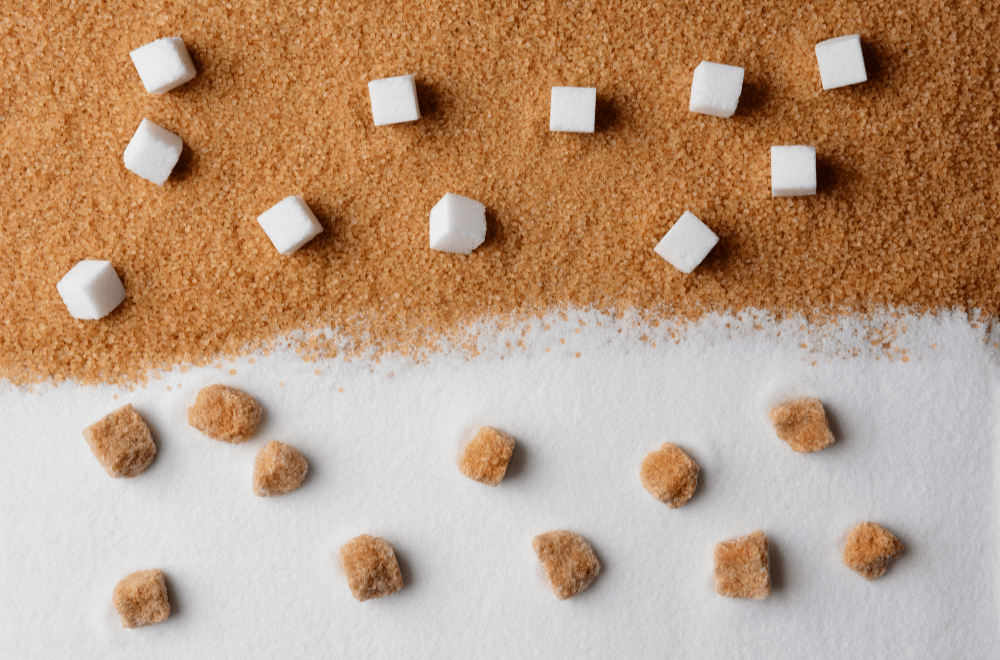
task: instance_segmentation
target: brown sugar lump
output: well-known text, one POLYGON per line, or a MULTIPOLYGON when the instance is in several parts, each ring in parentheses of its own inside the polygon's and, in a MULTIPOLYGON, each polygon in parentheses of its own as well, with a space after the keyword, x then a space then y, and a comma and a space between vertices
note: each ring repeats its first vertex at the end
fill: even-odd
POLYGON ((532 540, 532 545, 554 592, 561 601, 576 595, 587 588, 600 571, 600 565, 591 545, 580 535, 567 531, 550 531, 537 536, 532 540))
POLYGON ((122 579, 114 588, 113 603, 121 619, 122 627, 133 628, 164 622, 170 614, 170 608, 164 574, 159 568, 134 572, 122 579))
POLYGON ((488 427, 482 427, 476 434, 464 447, 459 458, 458 464, 461 472, 470 479, 495 487, 501 482, 505 475, 515 444, 514 438, 498 430, 488 427))
POLYGON ((692 496, 696 488, 699 474, 699 465, 674 443, 664 443, 659 449, 649 453, 643 460, 640 471, 640 477, 643 487, 656 498, 671 508, 676 508, 685 504, 692 496))
POLYGON ((770 409, 769 415, 778 437, 787 443, 795 452, 815 452, 823 449, 834 442, 822 403, 819 398, 800 398, 780 404, 770 409))
POLYGON ((144 471, 152 462, 156 453, 156 447, 148 427, 141 417, 129 403, 82 430, 85 438, 95 456, 110 476, 117 478, 136 476, 144 471))
POLYGON ((402 575, 392 547, 389 543, 382 539, 364 534, 347 542, 340 550, 339 557, 351 591, 356 600, 361 601, 387 596, 400 590, 403 585, 402 575))
POLYGON ((889 562, 902 552, 903 546, 897 537, 879 524, 871 522, 861 522, 851 531, 846 542, 843 553, 843 563, 869 581, 880 577, 886 572, 889 562))
POLYGON ((218 384, 199 390, 195 403, 188 411, 188 423, 211 438, 236 444, 247 441, 253 434, 262 416, 262 408, 252 396, 238 389, 218 384))
POLYGON ((257 454, 254 465, 253 490, 256 496, 274 496, 281 495, 294 491, 302 485, 308 470, 308 461, 299 451, 279 441, 271 440, 257 454))
POLYGON ((716 591, 722 596, 760 600, 770 596, 771 586, 769 563, 769 542, 764 533, 759 530, 745 536, 717 543, 714 553, 716 591))

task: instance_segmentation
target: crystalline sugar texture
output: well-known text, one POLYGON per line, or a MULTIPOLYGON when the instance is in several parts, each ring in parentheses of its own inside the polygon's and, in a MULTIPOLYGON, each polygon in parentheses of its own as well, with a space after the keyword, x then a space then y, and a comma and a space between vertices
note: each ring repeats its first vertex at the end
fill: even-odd
POLYGON ((109 261, 83 260, 76 264, 57 284, 57 289, 70 314, 77 319, 93 320, 103 318, 119 305, 125 299, 125 290, 112 265, 109 261))
POLYGON ((467 255, 484 242, 486 235, 485 206, 479 202, 456 194, 448 193, 431 209, 429 234, 431 249, 467 255))
POLYGON ((671 228, 664 237, 654 249, 657 254, 683 273, 691 273, 703 260, 719 240, 717 235, 703 223, 692 213, 687 210, 671 228))
POLYGON ((175 88, 196 77, 197 73, 183 40, 178 37, 167 37, 152 42, 130 52, 130 56, 147 92, 159 94, 175 88))
POLYGON ((744 76, 744 68, 704 61, 696 67, 693 76, 689 111, 724 118, 730 117, 735 113, 741 93, 744 76))

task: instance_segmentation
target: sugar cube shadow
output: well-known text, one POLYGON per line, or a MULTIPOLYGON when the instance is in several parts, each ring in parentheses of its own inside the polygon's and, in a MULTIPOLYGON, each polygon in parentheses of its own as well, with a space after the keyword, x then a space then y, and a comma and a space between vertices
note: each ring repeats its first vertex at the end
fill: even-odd
POLYGON ((763 111, 769 100, 770 88, 765 80, 757 78, 758 79, 745 79, 743 83, 742 90, 734 117, 737 118, 744 118, 758 114, 763 111))
POLYGON ((623 126, 623 119, 619 103, 615 100, 613 96, 599 93, 596 100, 595 115, 595 133, 614 132, 620 130, 623 126))
POLYGON ((403 583, 402 591, 404 591, 411 588, 419 582, 417 575, 414 571, 413 566, 405 552, 400 552, 396 545, 393 543, 393 549, 400 571, 403 583))
POLYGON ((784 589, 786 576, 784 563, 782 553, 779 545, 774 542, 773 538, 768 537, 769 551, 769 565, 771 580, 771 588, 772 592, 780 592, 784 589))
POLYGON ((176 580, 169 575, 167 571, 164 571, 164 581, 166 586, 167 596, 170 607, 170 612, 167 623, 176 618, 183 616, 185 609, 185 605, 183 597, 178 595, 183 591, 178 589, 176 580))
POLYGON ((200 158, 194 151, 187 142, 184 142, 180 156, 168 180, 169 182, 178 183, 186 182, 196 174, 200 158))
POLYGON ((513 452, 507 466, 507 467, 501 487, 504 482, 521 479, 527 470, 529 460, 530 450, 526 444, 519 438, 517 438, 513 452))

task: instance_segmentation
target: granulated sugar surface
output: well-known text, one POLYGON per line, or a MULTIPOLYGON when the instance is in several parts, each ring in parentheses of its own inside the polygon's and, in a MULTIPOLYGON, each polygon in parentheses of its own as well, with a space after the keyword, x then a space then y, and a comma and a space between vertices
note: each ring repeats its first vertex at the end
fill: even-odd
POLYGON ((65 3, 12 0, 0 14, 0 295, 0 375, 17 384, 46 379, 119 382, 141 377, 149 370, 253 350, 296 329, 333 328, 353 349, 413 352, 466 325, 498 314, 522 320, 555 308, 637 309, 647 315, 691 318, 712 311, 754 308, 780 313, 836 313, 893 305, 919 311, 952 308, 997 310, 997 225, 997 17, 988 2, 823 2, 508 3, 244 2, 65 3), (75 321, 55 292, 58 279, 82 258, 111 259, 129 294, 122 306, 101 322, 75 321), (467 258, 428 249, 428 211, 447 191, 471 197, 487 205, 488 241, 467 258), (199 77, 163 96, 145 93, 127 52, 163 36, 182 36, 192 55, 199 77), (184 138, 182 161, 163 188, 125 171, 121 152, 144 117, 184 138), (746 67, 743 95, 735 117, 724 121, 687 112, 691 74, 702 59, 746 67), (279 256, 255 221, 258 214, 293 193, 305 197, 325 232, 291 257, 279 256), (768 148, 776 144, 814 144, 818 152, 819 192, 815 197, 771 199, 768 148), (674 270, 651 250, 684 210, 693 211, 722 241, 690 277, 674 270), (823 92, 813 49, 819 40, 859 32, 870 79, 862 85, 823 92), (423 118, 413 124, 374 128, 366 87, 369 79, 415 73, 423 118), (549 89, 555 85, 597 87, 597 132, 591 136, 548 132, 549 89))

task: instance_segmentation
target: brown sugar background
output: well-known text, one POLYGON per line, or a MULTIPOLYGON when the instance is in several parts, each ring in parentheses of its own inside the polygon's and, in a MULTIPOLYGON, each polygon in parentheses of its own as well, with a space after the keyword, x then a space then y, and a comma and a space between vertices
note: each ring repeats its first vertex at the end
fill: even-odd
POLYGON ((20 383, 40 380, 122 381, 154 369, 252 349, 289 330, 331 326, 366 346, 405 352, 486 315, 530 316, 556 307, 635 308, 656 315, 694 317, 707 310, 763 309, 778 312, 862 312, 887 304, 925 311, 954 307, 997 311, 998 96, 997 13, 990 2, 528 2, 95 2, 8 2, 0 11, 0 376, 20 383), (128 290, 124 304, 100 322, 75 321, 67 314, 54 285, 82 258, 110 259, 128 290), (468 258, 428 249, 428 211, 448 191, 475 198, 487 205, 488 241, 468 258), (163 96, 146 94, 127 52, 163 36, 182 36, 198 68, 198 78, 163 96), (182 159, 164 188, 156 187, 124 169, 120 155, 143 117, 184 138, 182 159), (743 95, 735 117, 723 120, 687 112, 691 74, 701 59, 746 67, 743 95), (291 257, 278 255, 256 222, 257 215, 292 193, 305 197, 325 232, 291 257), (693 275, 679 274, 651 250, 684 210, 691 210, 722 237, 720 243, 693 275), (775 143, 817 146, 819 191, 815 197, 771 199, 768 148, 775 143), (823 92, 813 49, 818 40, 860 32, 870 78, 866 84, 823 92), (414 72, 423 118, 415 123, 375 128, 365 85, 371 79, 414 72), (593 136, 548 132, 549 89, 554 85, 596 86, 598 93, 597 131, 593 136))

